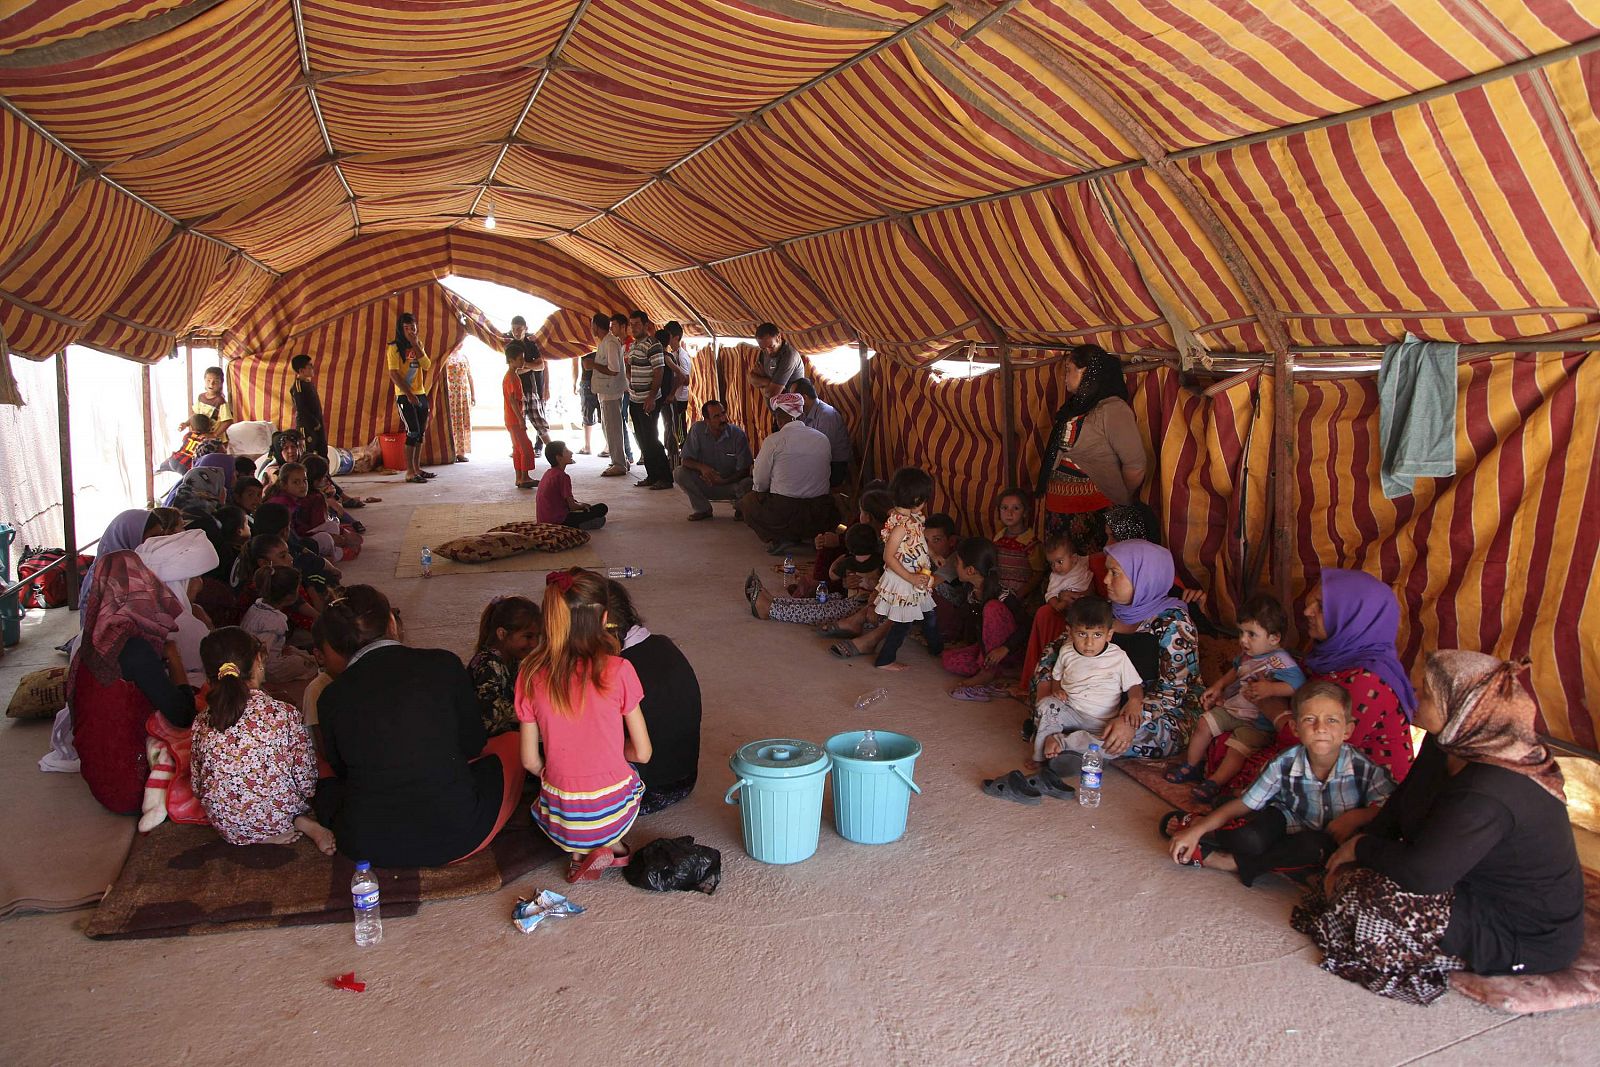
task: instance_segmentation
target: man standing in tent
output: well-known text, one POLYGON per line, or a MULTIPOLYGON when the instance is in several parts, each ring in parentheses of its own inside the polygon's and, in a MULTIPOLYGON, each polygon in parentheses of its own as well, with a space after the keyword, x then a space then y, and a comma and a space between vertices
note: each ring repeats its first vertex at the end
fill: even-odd
POLYGON ((838 520, 838 510, 830 493, 829 481, 832 446, 824 434, 803 424, 804 398, 797 393, 780 393, 770 401, 778 429, 763 442, 752 471, 752 489, 738 504, 745 522, 763 539, 770 554, 781 554, 788 548, 809 542, 819 533, 832 529, 838 520))
POLYGON ((793 382, 803 376, 804 371, 799 353, 783 336, 778 326, 770 322, 764 322, 757 327, 756 334, 760 355, 756 364, 747 375, 748 382, 761 391, 768 400, 787 391, 793 382))
POLYGON ((616 320, 621 318, 625 329, 626 318, 597 313, 591 318, 596 341, 596 350, 592 364, 592 390, 599 402, 603 432, 611 462, 601 477, 620 477, 627 473, 622 415, 623 400, 627 386, 620 329, 614 328, 616 320))
POLYGON ((635 486, 658 490, 673 488, 673 481, 670 464, 659 436, 657 406, 660 401, 665 368, 664 346, 656 339, 654 326, 646 312, 635 309, 628 318, 634 341, 627 358, 628 399, 634 432, 646 470, 646 477, 635 486))

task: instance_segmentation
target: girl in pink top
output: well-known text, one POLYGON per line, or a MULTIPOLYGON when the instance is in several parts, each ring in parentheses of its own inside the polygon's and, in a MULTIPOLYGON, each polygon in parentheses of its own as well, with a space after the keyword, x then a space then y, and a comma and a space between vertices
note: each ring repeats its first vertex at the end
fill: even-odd
POLYGON ((558 846, 572 854, 567 881, 596 880, 607 867, 626 865, 628 849, 618 846, 638 814, 644 784, 631 764, 648 763, 653 753, 641 707, 642 687, 632 665, 618 655, 619 645, 606 628, 607 582, 596 574, 575 568, 548 574, 543 603, 544 632, 518 673, 515 708, 520 724, 523 765, 541 780, 540 794, 531 812, 536 823, 558 846))

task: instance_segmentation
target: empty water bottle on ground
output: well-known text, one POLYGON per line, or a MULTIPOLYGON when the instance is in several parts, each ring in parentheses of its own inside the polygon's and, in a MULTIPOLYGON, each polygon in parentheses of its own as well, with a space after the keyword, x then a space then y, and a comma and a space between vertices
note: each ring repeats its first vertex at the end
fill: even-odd
MULTIPOLYGON (((879 747, 873 729, 867 728, 856 747, 854 754, 859 759, 874 759, 878 757, 879 747)), ((868 710, 883 701, 888 695, 887 689, 879 688, 864 694, 856 699, 854 706, 857 711, 868 710)))
POLYGON ((607 577, 614 580, 638 578, 643 576, 644 572, 643 567, 629 566, 614 566, 607 569, 607 577))
POLYGON ((421 570, 423 578, 431 578, 431 570, 433 559, 431 548, 424 546, 421 551, 421 570))
POLYGON ((380 943, 382 936, 379 897, 379 885, 367 862, 358 862, 351 883, 351 890, 355 919, 355 941, 358 946, 367 947, 380 943))
POLYGON ((826 603, 829 599, 829 593, 826 581, 817 583, 815 592, 816 600, 820 603, 826 603))
POLYGON ((1103 767, 1103 756, 1099 744, 1091 744, 1089 750, 1083 756, 1079 787, 1077 791, 1078 799, 1081 806, 1095 808, 1100 805, 1103 767))

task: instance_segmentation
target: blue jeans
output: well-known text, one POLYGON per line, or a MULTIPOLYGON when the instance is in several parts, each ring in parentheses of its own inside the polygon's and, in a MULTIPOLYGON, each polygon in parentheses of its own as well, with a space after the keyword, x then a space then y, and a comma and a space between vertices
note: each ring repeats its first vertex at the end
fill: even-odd
MULTIPOLYGON (((912 622, 890 622, 890 629, 879 648, 874 666, 887 666, 895 661, 899 649, 910 632, 912 622)), ((921 624, 930 654, 937 655, 943 651, 942 639, 933 610, 924 614, 921 624)))

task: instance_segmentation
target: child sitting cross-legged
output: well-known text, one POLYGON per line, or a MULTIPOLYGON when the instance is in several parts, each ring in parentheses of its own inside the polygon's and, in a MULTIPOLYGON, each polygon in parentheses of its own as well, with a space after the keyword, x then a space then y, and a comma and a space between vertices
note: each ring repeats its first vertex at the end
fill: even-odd
POLYGON ((1353 729, 1350 697, 1345 688, 1319 679, 1297 689, 1293 701, 1294 729, 1301 742, 1273 759, 1241 797, 1228 800, 1204 818, 1171 811, 1161 822, 1162 832, 1171 835, 1171 857, 1179 864, 1233 871, 1246 886, 1265 872, 1315 873, 1338 846, 1371 820, 1396 786, 1388 772, 1346 742, 1353 729))
POLYGON ((566 526, 586 530, 594 530, 604 526, 608 509, 604 503, 587 503, 576 500, 572 493, 570 476, 566 474, 566 468, 575 461, 565 442, 552 440, 546 444, 544 452, 550 468, 538 484, 536 494, 536 515, 539 522, 566 526))
POLYGON ((1142 721, 1143 695, 1142 679, 1123 649, 1111 642, 1115 617, 1110 602, 1098 596, 1081 596, 1068 608, 1066 619, 1069 642, 1062 647, 1049 679, 1040 684, 1036 700, 1033 760, 1025 766, 1034 772, 1042 761, 1067 752, 1083 753, 1103 736, 1107 725, 1120 713, 1136 725, 1142 721))
POLYGON ((1304 673, 1292 656, 1280 647, 1287 628, 1287 613, 1275 597, 1259 593, 1245 601, 1239 613, 1241 655, 1236 659, 1233 667, 1205 690, 1200 701, 1205 710, 1196 722, 1184 761, 1163 775, 1168 782, 1178 783, 1202 779, 1192 792, 1196 801, 1212 803, 1242 768, 1248 756, 1271 743, 1288 711, 1283 711, 1277 723, 1260 710, 1259 701, 1273 697, 1289 698, 1306 681, 1304 673), (1226 735, 1226 752, 1216 769, 1204 776, 1205 756, 1214 738, 1226 735))
POLYGON ((301 602, 301 575, 295 568, 266 561, 255 573, 252 585, 258 597, 243 614, 239 626, 261 644, 265 669, 263 689, 272 697, 298 706, 306 686, 318 673, 318 667, 312 656, 288 643, 291 626, 290 612, 298 612, 301 602))

